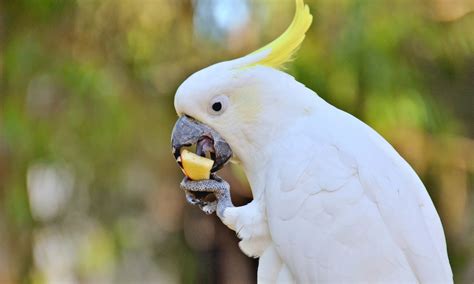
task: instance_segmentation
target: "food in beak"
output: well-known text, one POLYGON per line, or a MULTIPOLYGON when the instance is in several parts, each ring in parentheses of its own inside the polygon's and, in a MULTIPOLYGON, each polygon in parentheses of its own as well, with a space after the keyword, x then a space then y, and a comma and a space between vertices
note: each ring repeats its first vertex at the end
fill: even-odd
POLYGON ((172 148, 172 152, 178 164, 186 176, 181 183, 180 187, 185 190, 187 199, 191 204, 198 205, 208 213, 212 213, 216 208, 216 204, 217 196, 214 194, 223 190, 228 184, 215 174, 220 169, 232 158, 233 154, 229 145, 219 133, 212 128, 186 115, 181 115, 177 121, 173 129, 171 138, 172 148), (189 151, 195 147, 195 150, 189 151))
POLYGON ((214 164, 213 160, 200 156, 189 151, 185 149, 181 152, 180 159, 181 157, 181 162, 183 169, 185 175, 192 180, 206 180, 210 178, 211 170, 214 164))
POLYGON ((233 154, 231 148, 219 133, 210 127, 190 117, 183 115, 178 120, 173 128, 172 137, 172 151, 179 166, 183 168, 181 155, 185 147, 194 147, 196 144, 196 155, 213 160, 213 164, 211 169, 211 173, 214 173, 221 169, 229 160, 233 154))

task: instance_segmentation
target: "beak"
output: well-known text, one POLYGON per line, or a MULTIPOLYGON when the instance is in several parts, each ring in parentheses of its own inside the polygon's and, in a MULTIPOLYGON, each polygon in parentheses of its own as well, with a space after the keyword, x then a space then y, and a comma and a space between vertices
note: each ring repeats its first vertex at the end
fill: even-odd
POLYGON ((227 142, 220 136, 220 134, 210 127, 190 117, 183 115, 177 121, 172 132, 172 152, 181 168, 182 166, 180 157, 182 148, 196 145, 196 154, 205 157, 207 153, 214 160, 214 164, 210 172, 215 172, 223 167, 229 160, 233 154, 231 149, 227 142))

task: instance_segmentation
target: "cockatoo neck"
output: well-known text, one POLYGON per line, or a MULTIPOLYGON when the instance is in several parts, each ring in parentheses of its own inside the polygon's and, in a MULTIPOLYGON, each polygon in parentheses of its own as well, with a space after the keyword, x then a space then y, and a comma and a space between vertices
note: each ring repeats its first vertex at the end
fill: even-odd
POLYGON ((267 177, 267 171, 271 171, 270 164, 275 160, 280 158, 279 155, 287 155, 280 151, 282 141, 288 141, 287 137, 295 134, 293 129, 297 125, 301 125, 300 121, 310 119, 324 109, 327 103, 318 96, 311 90, 307 88, 292 77, 282 72, 277 71, 280 73, 270 82, 266 81, 264 87, 260 88, 258 95, 260 105, 258 114, 255 120, 243 127, 238 127, 239 131, 235 133, 229 138, 229 142, 236 156, 240 160, 252 188, 254 199, 258 199, 261 197, 265 187, 265 181, 267 177))

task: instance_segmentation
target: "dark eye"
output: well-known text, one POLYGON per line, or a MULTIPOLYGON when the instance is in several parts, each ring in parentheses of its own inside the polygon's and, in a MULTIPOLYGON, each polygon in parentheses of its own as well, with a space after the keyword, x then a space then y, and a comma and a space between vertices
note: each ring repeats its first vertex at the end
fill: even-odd
POLYGON ((211 115, 221 115, 227 108, 229 104, 229 99, 227 96, 223 95, 218 95, 211 100, 209 106, 208 105, 208 110, 211 115))
POLYGON ((219 112, 222 108, 222 103, 220 102, 216 102, 212 104, 212 108, 215 112, 219 112))

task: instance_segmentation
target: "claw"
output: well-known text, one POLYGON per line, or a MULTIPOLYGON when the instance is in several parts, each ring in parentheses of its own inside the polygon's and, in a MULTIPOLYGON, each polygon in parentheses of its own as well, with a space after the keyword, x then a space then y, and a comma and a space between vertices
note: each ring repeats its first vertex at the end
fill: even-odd
POLYGON ((205 213, 208 215, 209 215, 215 212, 217 208, 218 204, 218 202, 216 201, 209 203, 205 205, 199 205, 200 209, 205 213))
POLYGON ((186 198, 187 202, 193 205, 197 205, 201 203, 201 201, 197 198, 196 198, 194 194, 191 193, 193 192, 190 192, 186 190, 185 189, 186 198))

